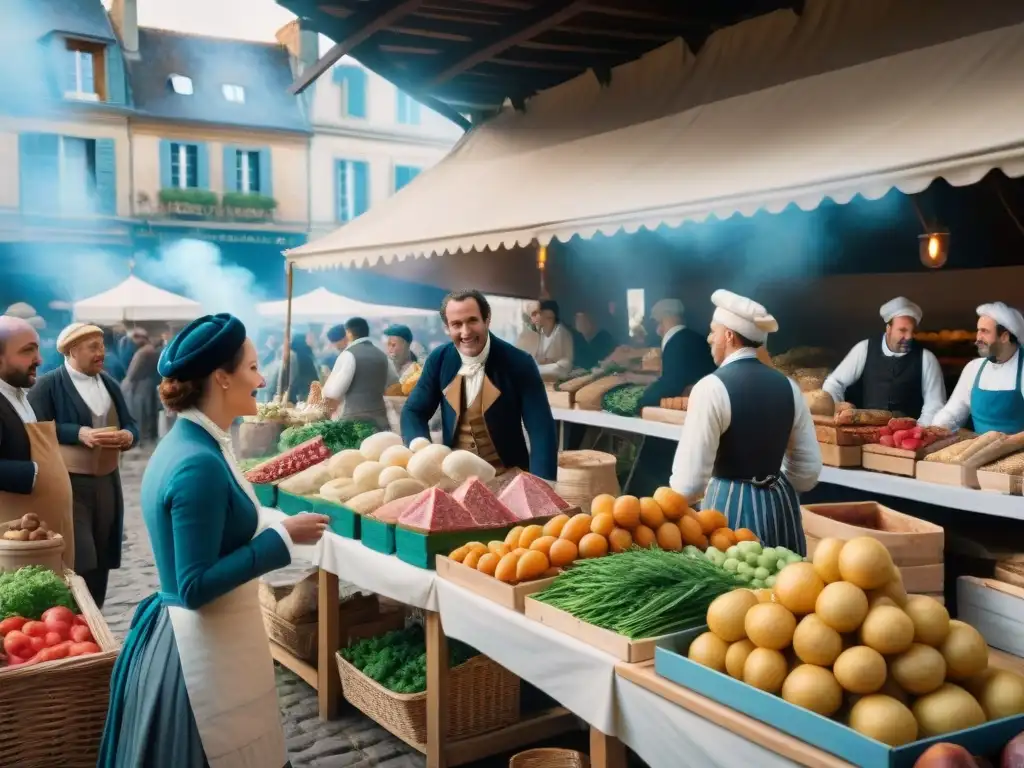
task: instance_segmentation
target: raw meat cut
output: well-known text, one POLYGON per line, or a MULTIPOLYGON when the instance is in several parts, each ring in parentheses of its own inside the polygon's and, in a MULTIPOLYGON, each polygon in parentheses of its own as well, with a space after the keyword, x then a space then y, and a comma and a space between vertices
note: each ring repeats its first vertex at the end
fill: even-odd
POLYGON ((267 461, 248 471, 245 476, 250 482, 258 484, 266 484, 288 477, 323 461, 330 457, 331 453, 326 445, 322 436, 317 436, 267 461))
POLYGON ((508 524, 515 524, 519 520, 486 486, 478 477, 471 477, 452 493, 452 498, 467 509, 480 528, 496 528, 508 524))
POLYGON ((404 527, 426 532, 455 531, 474 529, 478 527, 472 515, 446 492, 436 487, 431 487, 414 497, 411 506, 399 517, 398 524, 404 527))
POLYGON ((369 515, 371 517, 381 522, 392 524, 396 524, 404 513, 411 507, 417 497, 415 496, 409 496, 393 500, 383 505, 369 515))
POLYGON ((511 482, 502 493, 499 499, 520 520, 553 516, 568 508, 569 504, 558 496, 546 481, 528 473, 522 473, 511 482))

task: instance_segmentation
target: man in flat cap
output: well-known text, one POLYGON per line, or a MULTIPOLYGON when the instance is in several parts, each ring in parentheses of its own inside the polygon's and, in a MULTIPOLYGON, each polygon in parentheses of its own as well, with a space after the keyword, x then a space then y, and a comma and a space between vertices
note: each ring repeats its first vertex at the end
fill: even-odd
POLYGON ((344 324, 339 324, 330 328, 324 333, 329 346, 320 361, 320 365, 326 368, 331 372, 340 355, 348 347, 348 339, 346 335, 346 329, 344 324))
POLYGON ((690 395, 687 414, 674 460, 669 486, 693 500, 703 497, 702 508, 722 511, 731 529, 748 528, 767 546, 783 546, 801 554, 807 554, 798 495, 815 487, 822 467, 820 448, 816 440, 812 418, 797 383, 757 358, 757 350, 778 327, 776 320, 762 305, 729 291, 716 290, 711 298, 716 307, 708 340, 718 370, 697 382, 690 395))
POLYGON ((973 431, 980 433, 994 431, 1009 434, 1024 432, 1024 354, 1021 350, 1021 340, 1024 336, 1024 317, 1021 312, 1001 302, 994 302, 978 306, 976 343, 979 359, 970 361, 965 367, 947 404, 935 417, 933 424, 951 429, 957 429, 965 425, 970 417, 973 422, 973 431))
POLYGON ((408 326, 400 324, 392 324, 383 331, 386 338, 386 351, 400 380, 412 364, 418 362, 416 356, 410 349, 413 339, 412 331, 408 326))
POLYGON ((898 415, 914 418, 923 426, 929 425, 946 402, 945 386, 940 365, 935 355, 915 342, 913 337, 922 317, 922 310, 918 305, 904 297, 897 297, 880 307, 880 315, 885 324, 885 330, 881 340, 876 336, 856 344, 823 384, 823 390, 831 395, 836 402, 849 401, 859 408, 891 411, 898 415))
POLYGON ((106 594, 109 571, 120 567, 124 516, 124 503, 119 472, 120 454, 137 444, 139 437, 138 427, 117 384, 103 369, 106 352, 102 328, 76 322, 63 330, 57 340, 57 349, 64 357, 64 365, 40 377, 28 396, 38 420, 55 422, 61 453, 70 476, 73 498, 75 569, 82 576, 98 606, 102 607, 106 594))

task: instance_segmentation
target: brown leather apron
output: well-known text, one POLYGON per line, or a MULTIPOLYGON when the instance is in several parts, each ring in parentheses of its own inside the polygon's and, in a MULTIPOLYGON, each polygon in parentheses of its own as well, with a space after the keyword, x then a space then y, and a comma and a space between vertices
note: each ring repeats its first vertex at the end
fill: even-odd
POLYGON ((37 465, 37 473, 33 490, 30 494, 17 494, 0 491, 0 522, 4 523, 18 519, 27 513, 34 513, 55 532, 61 534, 65 543, 63 558, 67 568, 74 569, 74 557, 73 499, 70 478, 61 454, 57 439, 55 422, 25 423, 31 449, 31 460, 37 465))

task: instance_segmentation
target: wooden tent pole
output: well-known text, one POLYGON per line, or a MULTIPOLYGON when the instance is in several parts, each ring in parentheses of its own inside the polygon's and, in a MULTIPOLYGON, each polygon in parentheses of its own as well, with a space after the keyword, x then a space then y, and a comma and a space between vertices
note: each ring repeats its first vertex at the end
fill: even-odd
POLYGON ((292 311, 294 268, 293 262, 288 260, 286 268, 286 291, 287 299, 284 337, 282 345, 283 354, 281 370, 281 375, 279 379, 277 393, 282 398, 287 391, 290 378, 290 348, 292 329, 292 311))

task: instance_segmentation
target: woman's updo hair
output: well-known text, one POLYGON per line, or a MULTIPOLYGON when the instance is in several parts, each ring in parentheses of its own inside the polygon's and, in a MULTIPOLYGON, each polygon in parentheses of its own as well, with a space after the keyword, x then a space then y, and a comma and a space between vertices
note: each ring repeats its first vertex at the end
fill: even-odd
MULTIPOLYGON (((197 406, 207 389, 214 374, 211 374, 202 378, 185 380, 172 377, 163 377, 158 388, 160 399, 167 411, 178 413, 197 406)), ((243 359, 245 350, 244 346, 239 348, 230 360, 218 369, 230 374, 236 371, 243 359)))

